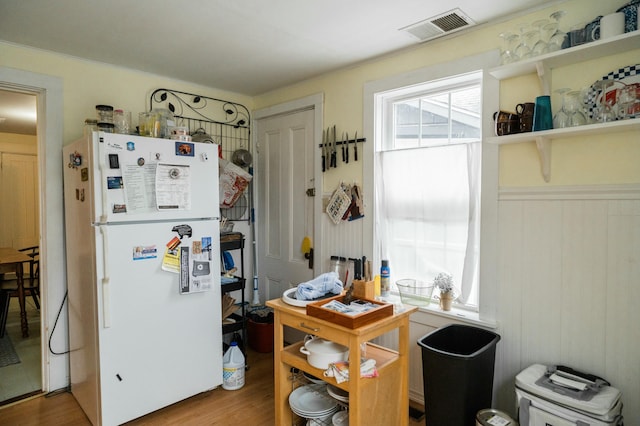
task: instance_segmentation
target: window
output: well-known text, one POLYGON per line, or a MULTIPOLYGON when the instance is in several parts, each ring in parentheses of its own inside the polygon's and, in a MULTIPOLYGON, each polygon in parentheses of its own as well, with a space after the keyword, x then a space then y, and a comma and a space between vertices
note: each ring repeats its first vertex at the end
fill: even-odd
POLYGON ((458 303, 477 311, 479 305, 480 191, 482 152, 482 74, 477 72, 391 90, 376 94, 375 111, 377 135, 374 155, 375 197, 375 228, 377 251, 383 259, 389 259, 393 276, 398 279, 411 276, 431 283, 438 273, 446 272, 452 275, 459 294, 458 303))

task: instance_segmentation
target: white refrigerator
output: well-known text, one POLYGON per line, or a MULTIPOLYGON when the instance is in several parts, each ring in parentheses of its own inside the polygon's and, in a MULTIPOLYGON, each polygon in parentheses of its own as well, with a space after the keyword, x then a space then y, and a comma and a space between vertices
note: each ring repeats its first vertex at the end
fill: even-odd
POLYGON ((67 277, 69 323, 71 392, 94 425, 114 425, 123 423, 222 384, 222 356, 219 232, 218 145, 195 143, 98 132, 63 148, 67 277))

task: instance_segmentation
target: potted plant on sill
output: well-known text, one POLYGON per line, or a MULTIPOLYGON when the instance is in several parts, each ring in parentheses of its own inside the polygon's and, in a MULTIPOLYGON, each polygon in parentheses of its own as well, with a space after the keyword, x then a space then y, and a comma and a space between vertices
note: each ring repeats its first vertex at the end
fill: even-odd
POLYGON ((454 299, 454 291, 453 280, 451 275, 447 273, 439 273, 434 280, 434 284, 440 291, 440 306, 442 310, 447 311, 451 310, 451 306, 454 299))

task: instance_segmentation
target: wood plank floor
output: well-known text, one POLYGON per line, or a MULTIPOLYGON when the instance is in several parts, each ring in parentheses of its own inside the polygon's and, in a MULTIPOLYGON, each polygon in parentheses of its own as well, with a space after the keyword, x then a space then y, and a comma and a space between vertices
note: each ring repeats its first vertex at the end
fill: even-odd
MULTIPOLYGON (((221 388, 206 392, 152 413, 128 423, 133 426, 182 425, 217 425, 224 426, 233 425, 270 426, 274 425, 274 392, 273 369, 273 353, 256 353, 249 349, 248 360, 250 367, 245 376, 245 386, 238 390, 228 391, 221 388)), ((64 392, 49 396, 41 396, 0 408, 0 425, 23 426, 58 425, 90 426, 91 424, 75 400, 71 393, 64 392)), ((411 419, 410 426, 424 425, 424 420, 418 421, 411 419)))

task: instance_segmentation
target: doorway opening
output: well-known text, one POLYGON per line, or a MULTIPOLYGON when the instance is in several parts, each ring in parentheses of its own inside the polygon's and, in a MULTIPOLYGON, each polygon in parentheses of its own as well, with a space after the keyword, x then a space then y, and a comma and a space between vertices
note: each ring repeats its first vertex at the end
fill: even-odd
POLYGON ((21 309, 16 290, 15 273, 0 274, 0 284, 4 300, 8 300, 8 308, 5 313, 5 305, 0 306, 2 316, 6 317, 6 323, 0 333, 0 373, 3 379, 0 385, 0 406, 43 392, 43 372, 40 298, 41 292, 34 290, 39 288, 40 226, 40 186, 37 134, 36 130, 37 104, 36 94, 0 89, 0 199, 4 200, 0 207, 0 215, 3 219, 0 225, 0 247, 20 250, 31 249, 23 252, 31 255, 32 263, 23 263, 25 287, 34 288, 33 296, 28 291, 24 299, 28 336, 24 335, 21 322, 21 309))

